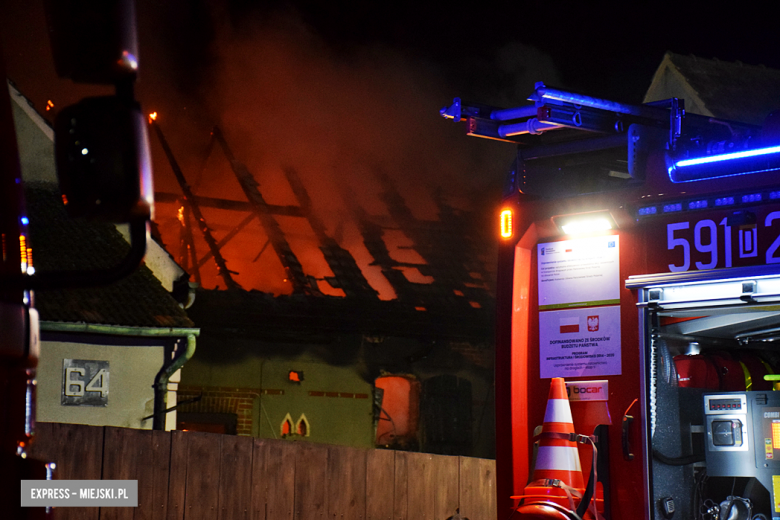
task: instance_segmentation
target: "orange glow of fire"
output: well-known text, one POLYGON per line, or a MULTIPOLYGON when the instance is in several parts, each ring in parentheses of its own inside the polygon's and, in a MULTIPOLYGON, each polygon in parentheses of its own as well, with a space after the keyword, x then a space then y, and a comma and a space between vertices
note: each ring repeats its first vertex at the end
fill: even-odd
POLYGON ((51 100, 47 100, 47 103, 45 109, 47 112, 53 109, 55 105, 54 104, 51 100))
POLYGON ((177 212, 177 218, 182 225, 184 225, 185 221, 184 220, 184 210, 185 210, 184 206, 180 206, 177 212))
POLYGON ((410 378, 402 376, 383 376, 375 380, 376 387, 383 389, 382 412, 381 419, 378 423, 376 434, 376 443, 386 445, 401 441, 410 441, 416 437, 419 420, 419 383, 410 378))
POLYGON ((150 113, 148 117, 149 117, 149 122, 150 124, 155 121, 156 121, 158 115, 156 111, 151 113, 150 113))

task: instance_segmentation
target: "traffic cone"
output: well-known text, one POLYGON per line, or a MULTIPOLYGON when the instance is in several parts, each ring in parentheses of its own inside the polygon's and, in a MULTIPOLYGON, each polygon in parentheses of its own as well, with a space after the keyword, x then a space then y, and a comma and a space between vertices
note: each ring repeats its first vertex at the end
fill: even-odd
POLYGON ((542 432, 540 436, 533 476, 530 484, 524 489, 524 495, 537 497, 546 496, 548 500, 569 508, 573 502, 579 503, 577 495, 582 496, 585 488, 578 450, 575 442, 563 437, 575 433, 564 378, 552 378, 542 432), (562 482, 566 487, 549 483, 548 479, 562 482))

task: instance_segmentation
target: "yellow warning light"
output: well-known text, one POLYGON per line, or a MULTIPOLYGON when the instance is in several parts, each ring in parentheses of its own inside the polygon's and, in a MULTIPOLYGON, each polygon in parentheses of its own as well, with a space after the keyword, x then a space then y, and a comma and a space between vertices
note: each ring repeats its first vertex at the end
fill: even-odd
POLYGON ((26 242, 26 235, 20 235, 19 239, 20 247, 21 269, 22 273, 27 273, 28 263, 28 249, 26 242))
POLYGON ((511 209, 506 209, 501 211, 500 216, 500 236, 503 238, 511 238, 513 234, 513 221, 513 213, 511 209))

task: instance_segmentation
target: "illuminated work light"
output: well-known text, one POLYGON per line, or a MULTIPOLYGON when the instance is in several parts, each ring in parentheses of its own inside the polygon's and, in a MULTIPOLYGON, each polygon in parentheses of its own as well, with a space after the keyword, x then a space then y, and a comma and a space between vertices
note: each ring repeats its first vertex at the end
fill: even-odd
POLYGON ((604 211, 595 212, 572 215, 553 217, 553 220, 557 227, 566 235, 579 235, 596 233, 610 230, 617 227, 609 212, 604 211))
POLYGON ((668 173, 672 183, 689 182, 738 175, 780 170, 780 146, 769 147, 708 156, 688 159, 678 161, 668 168, 668 173))
POLYGON ((605 218, 594 218, 596 219, 576 220, 561 226, 562 231, 567 235, 582 234, 613 229, 611 223, 605 218))
POLYGON ((500 216, 500 236, 503 238, 508 238, 512 237, 513 233, 513 215, 512 210, 506 209, 501 211, 500 216))

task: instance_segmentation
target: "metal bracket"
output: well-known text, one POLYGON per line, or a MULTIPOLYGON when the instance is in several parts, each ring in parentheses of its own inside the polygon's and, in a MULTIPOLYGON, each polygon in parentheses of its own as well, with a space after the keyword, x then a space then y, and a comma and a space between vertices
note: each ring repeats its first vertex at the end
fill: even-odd
POLYGON ((682 133, 682 120, 685 116, 685 108, 684 99, 674 98, 670 98, 670 119, 669 142, 671 151, 675 151, 677 146, 677 142, 682 133))

